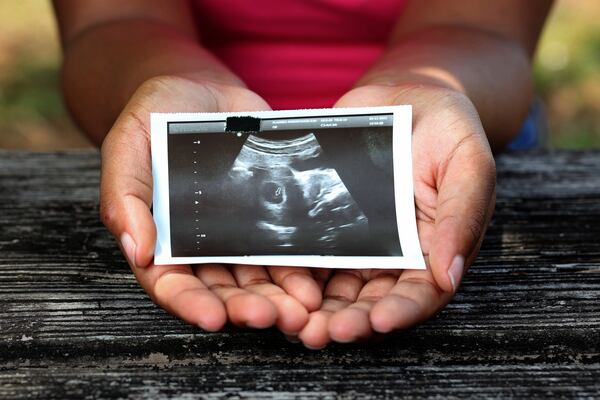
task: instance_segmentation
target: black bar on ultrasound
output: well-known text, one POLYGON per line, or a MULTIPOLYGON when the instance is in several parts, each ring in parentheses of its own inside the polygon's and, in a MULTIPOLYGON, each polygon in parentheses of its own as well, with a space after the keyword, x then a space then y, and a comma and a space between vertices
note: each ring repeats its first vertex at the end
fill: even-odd
POLYGON ((234 117, 228 117, 226 120, 226 125, 225 132, 259 132, 261 125, 261 119, 249 116, 238 116, 234 117))

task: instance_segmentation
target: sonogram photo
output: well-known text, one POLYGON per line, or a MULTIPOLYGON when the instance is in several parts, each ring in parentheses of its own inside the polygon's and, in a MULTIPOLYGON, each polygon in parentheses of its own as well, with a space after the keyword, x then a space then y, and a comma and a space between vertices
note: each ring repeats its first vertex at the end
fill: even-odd
POLYGON ((402 256, 395 207, 392 144, 392 114, 344 116, 339 123, 328 123, 332 118, 292 118, 264 121, 259 132, 229 132, 225 130, 225 122, 192 122, 170 123, 168 127, 169 195, 171 238, 171 250, 174 256, 317 255, 371 256, 402 256))

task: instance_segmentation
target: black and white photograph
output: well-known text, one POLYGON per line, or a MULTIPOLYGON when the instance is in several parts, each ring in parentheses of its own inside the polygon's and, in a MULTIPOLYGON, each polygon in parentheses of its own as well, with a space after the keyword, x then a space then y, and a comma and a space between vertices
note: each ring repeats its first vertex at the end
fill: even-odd
POLYGON ((252 257, 290 258, 288 264, 298 257, 343 258, 353 257, 357 260, 372 258, 403 258, 406 252, 400 235, 411 231, 407 227, 415 225, 414 208, 403 217, 396 196, 408 189, 412 200, 412 188, 397 188, 397 168, 394 151, 394 112, 349 112, 329 111, 320 115, 284 115, 279 112, 263 115, 228 116, 224 114, 200 115, 195 119, 172 118, 166 121, 166 146, 168 187, 161 185, 160 190, 169 192, 164 198, 168 206, 168 227, 161 226, 167 221, 158 221, 159 231, 168 228, 168 242, 162 241, 160 249, 168 246, 172 259, 189 259, 223 257, 242 257, 246 263, 252 257), (251 124, 239 124, 245 117, 251 124))

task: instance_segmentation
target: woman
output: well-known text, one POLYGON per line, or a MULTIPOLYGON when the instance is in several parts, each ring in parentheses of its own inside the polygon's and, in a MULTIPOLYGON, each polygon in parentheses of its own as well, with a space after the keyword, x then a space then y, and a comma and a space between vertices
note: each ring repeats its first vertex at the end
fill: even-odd
POLYGON ((220 0, 128 0, 54 0, 65 53, 63 76, 65 99, 75 119, 95 143, 102 146, 101 212, 103 221, 117 239, 138 281, 155 302, 179 317, 206 330, 219 330, 228 320, 240 326, 263 328, 276 324, 280 330, 311 348, 321 348, 331 341, 349 342, 408 327, 428 319, 449 302, 477 253, 495 204, 495 169, 491 149, 501 149, 516 135, 531 102, 531 58, 552 0, 500 0, 488 3, 477 0, 346 0, 220 0), (414 112, 413 148, 415 196, 420 240, 429 268, 425 271, 360 270, 332 271, 298 268, 207 265, 203 266, 152 266, 155 231, 150 211, 152 192, 149 140, 149 112, 249 111, 273 108, 370 106, 412 103, 414 112))

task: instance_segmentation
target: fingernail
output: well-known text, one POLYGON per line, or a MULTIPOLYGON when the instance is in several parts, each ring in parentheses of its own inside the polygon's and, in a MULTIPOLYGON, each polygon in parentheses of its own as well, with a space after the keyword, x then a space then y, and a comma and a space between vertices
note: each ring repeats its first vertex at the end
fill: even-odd
POLYGON ((340 339, 335 339, 336 342, 345 344, 346 343, 352 343, 356 341, 357 339, 356 337, 352 336, 352 337, 340 339))
POLYGON ((136 267, 135 259, 136 249, 136 244, 130 235, 126 231, 121 235, 120 242, 121 240, 121 245, 129 262, 131 266, 136 267))
POLYGON ((309 345, 305 343, 304 344, 304 345, 307 349, 315 351, 321 350, 325 348, 326 346, 327 345, 323 345, 318 347, 309 345))
POLYGON ((451 282, 454 291, 455 293, 461 281, 464 268, 464 257, 460 255, 456 255, 453 259, 448 271, 449 278, 451 282))
POLYGON ((271 326, 271 324, 266 325, 262 323, 258 323, 253 321, 248 321, 250 322, 246 322, 245 325, 247 328, 256 329, 265 329, 271 326))

